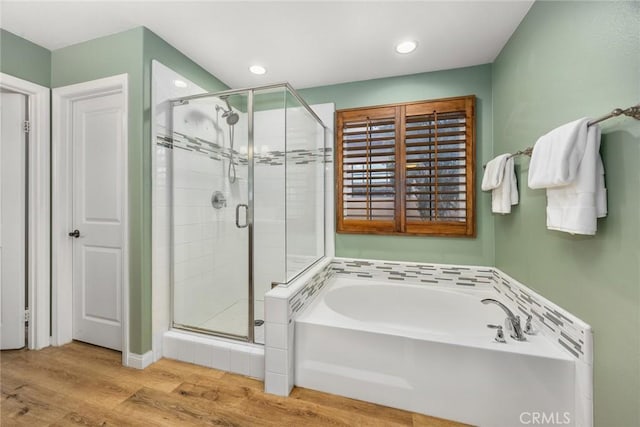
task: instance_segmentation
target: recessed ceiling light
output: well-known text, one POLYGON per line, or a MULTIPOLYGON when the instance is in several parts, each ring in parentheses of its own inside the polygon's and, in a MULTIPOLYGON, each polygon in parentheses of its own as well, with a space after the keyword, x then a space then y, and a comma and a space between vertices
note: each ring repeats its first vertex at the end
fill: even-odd
POLYGON ((417 41, 408 40, 410 41, 404 41, 396 45, 395 49, 397 53, 405 54, 408 53, 412 52, 416 49, 417 45, 417 41))
POLYGON ((249 67, 250 72, 257 75, 262 75, 266 73, 266 69, 262 66, 258 65, 253 65, 249 67))
POLYGON ((186 88, 188 85, 185 81, 176 79, 174 82, 173 82, 176 87, 181 88, 186 88))

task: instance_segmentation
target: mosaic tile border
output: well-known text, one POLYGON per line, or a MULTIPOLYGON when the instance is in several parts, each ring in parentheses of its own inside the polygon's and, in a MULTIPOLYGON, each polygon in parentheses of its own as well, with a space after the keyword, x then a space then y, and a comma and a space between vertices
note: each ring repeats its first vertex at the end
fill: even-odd
POLYGON ((301 289, 288 299, 289 304, 288 315, 289 322, 301 312, 303 308, 308 306, 318 294, 319 292, 333 276, 334 272, 332 268, 332 263, 329 263, 305 283, 301 289))
MULTIPOLYGON (((333 159, 331 147, 312 150, 306 149, 295 149, 287 151, 288 152, 275 150, 264 153, 255 153, 254 158, 256 166, 262 165, 273 166, 283 166, 286 159, 287 165, 302 165, 320 163, 331 163, 333 159)), ((231 156, 231 150, 211 141, 199 138, 194 138, 178 132, 174 132, 174 138, 166 135, 158 135, 156 138, 156 144, 165 148, 171 149, 175 148, 198 153, 218 161, 229 160, 231 156)), ((246 155, 234 150, 234 154, 235 164, 246 165, 248 160, 246 155)))
POLYGON ((459 266, 436 264, 409 263, 380 261, 373 261, 353 259, 335 258, 331 264, 335 274, 346 275, 356 278, 367 278, 402 282, 412 284, 428 284, 432 285, 441 284, 472 287, 490 286, 494 281, 493 269, 489 268, 468 266, 459 266))
POLYGON ((525 318, 530 312, 534 318, 534 325, 539 331, 558 343, 563 348, 576 358, 590 365, 593 361, 593 348, 591 328, 579 319, 544 298, 498 269, 494 269, 494 276, 495 280, 493 288, 507 299, 507 303, 525 318))

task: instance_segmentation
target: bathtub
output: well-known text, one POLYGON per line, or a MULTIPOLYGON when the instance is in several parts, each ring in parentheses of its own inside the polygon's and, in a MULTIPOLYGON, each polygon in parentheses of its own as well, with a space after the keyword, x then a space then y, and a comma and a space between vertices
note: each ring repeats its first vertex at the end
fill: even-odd
POLYGON ((338 275, 331 280, 316 299, 295 321, 295 385, 480 426, 512 427, 530 422, 537 412, 557 424, 573 425, 575 368, 574 359, 542 335, 527 336, 527 342, 516 342, 505 333, 507 344, 494 342, 495 330, 486 328, 486 324, 503 324, 506 315, 497 306, 480 304, 482 298, 500 299, 500 295, 490 287, 461 288, 455 285, 416 285, 380 282, 342 277, 338 275))

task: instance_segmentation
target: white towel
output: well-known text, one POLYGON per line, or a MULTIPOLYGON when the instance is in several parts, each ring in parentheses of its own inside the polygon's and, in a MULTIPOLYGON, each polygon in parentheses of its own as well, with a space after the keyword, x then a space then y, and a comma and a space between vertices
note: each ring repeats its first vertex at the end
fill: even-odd
POLYGON ((506 161, 511 154, 506 153, 498 156, 488 162, 485 168, 482 183, 482 190, 485 191, 493 190, 494 189, 501 185, 504 175, 504 170, 506 161))
POLYGON ((534 146, 528 174, 528 186, 533 189, 548 188, 567 185, 575 180, 579 165, 584 155, 587 138, 587 128, 588 118, 582 118, 559 127, 540 137, 534 146))
POLYGON ((597 219, 607 215, 606 192, 604 181, 604 169, 599 152, 601 131, 599 125, 587 126, 589 120, 585 118, 568 124, 551 132, 539 139, 534 148, 529 173, 529 180, 533 178, 534 183, 529 182, 530 188, 547 188, 547 228, 574 234, 594 235, 597 230, 597 219), (554 143, 563 147, 548 147, 554 143), (573 140, 562 140, 561 137, 565 137, 573 140), (571 127, 573 131, 567 131, 571 127))
POLYGON ((518 204, 519 199, 513 159, 509 153, 498 156, 487 163, 482 183, 482 190, 487 191, 492 190, 492 212, 496 213, 505 214, 511 213, 511 206, 518 204))

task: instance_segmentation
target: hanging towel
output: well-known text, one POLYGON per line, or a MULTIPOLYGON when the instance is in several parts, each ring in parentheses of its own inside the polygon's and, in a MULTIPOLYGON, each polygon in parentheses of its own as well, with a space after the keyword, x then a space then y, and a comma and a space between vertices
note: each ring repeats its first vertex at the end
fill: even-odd
POLYGON ((498 156, 488 162, 485 168, 482 183, 482 190, 485 191, 493 190, 494 189, 501 185, 504 175, 504 171, 506 160, 511 155, 507 153, 498 156))
POLYGON ((529 173, 529 188, 547 188, 547 228, 573 234, 594 235, 597 230, 597 219, 607 215, 606 190, 604 183, 604 169, 599 152, 601 131, 598 125, 587 126, 589 119, 584 118, 563 126, 540 138, 534 147, 529 173))
POLYGON ((518 204, 518 195, 516 178, 514 168, 514 161, 510 154, 509 153, 498 156, 487 163, 482 183, 482 191, 492 191, 492 212, 496 213, 505 214, 511 213, 511 206, 518 204))
POLYGON ((540 137, 534 146, 528 174, 528 186, 533 189, 557 187, 567 185, 575 180, 579 165, 584 155, 587 139, 587 130, 588 118, 583 118, 559 127, 540 137))

